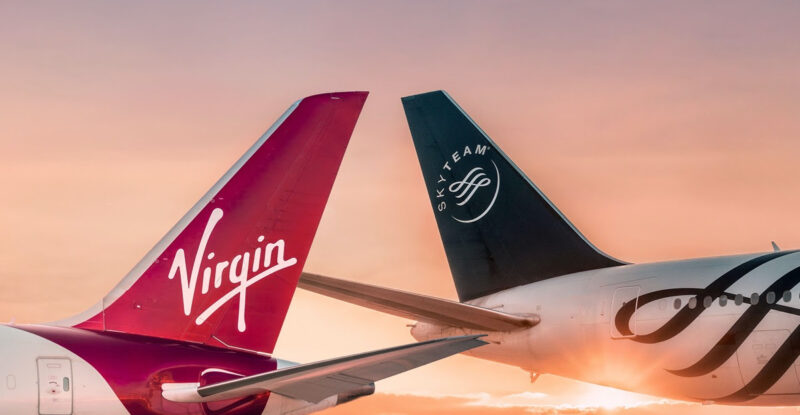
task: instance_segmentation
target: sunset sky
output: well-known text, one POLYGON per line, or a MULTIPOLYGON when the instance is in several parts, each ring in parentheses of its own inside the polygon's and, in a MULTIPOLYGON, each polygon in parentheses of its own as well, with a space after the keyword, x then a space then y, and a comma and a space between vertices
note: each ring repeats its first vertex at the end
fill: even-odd
MULTIPOLYGON (((80 312, 103 296, 293 101, 310 94, 340 90, 371 90, 343 163, 306 267, 309 271, 453 299, 455 292, 424 188, 399 97, 435 89, 446 89, 592 242, 615 257, 636 262, 767 251, 773 239, 783 248, 800 248, 800 115, 800 2, 679 1, 667 2, 404 1, 172 2, 68 2, 0 1, 0 292, 0 321, 47 322, 80 312)), ((530 414, 616 413, 765 414, 779 411, 691 405, 620 392, 547 375, 531 386, 524 371, 460 355, 377 384, 379 395, 330 410, 329 414, 530 414)), ((275 354, 284 359, 304 362, 412 342, 405 320, 376 313, 305 292, 297 292, 275 354)))

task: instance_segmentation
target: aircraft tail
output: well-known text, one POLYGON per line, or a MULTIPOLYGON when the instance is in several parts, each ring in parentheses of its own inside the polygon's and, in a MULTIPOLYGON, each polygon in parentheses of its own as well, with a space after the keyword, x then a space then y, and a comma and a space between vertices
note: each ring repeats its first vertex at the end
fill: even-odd
POLYGON ((585 238, 445 91, 435 91, 402 98, 402 102, 459 298, 463 302, 485 296, 505 289, 575 272, 625 264, 600 251, 585 238))
POLYGON ((79 316, 57 323, 81 328, 122 332, 268 353, 272 352, 347 145, 368 92, 345 92, 310 96, 295 103, 283 115, 98 305, 79 316))

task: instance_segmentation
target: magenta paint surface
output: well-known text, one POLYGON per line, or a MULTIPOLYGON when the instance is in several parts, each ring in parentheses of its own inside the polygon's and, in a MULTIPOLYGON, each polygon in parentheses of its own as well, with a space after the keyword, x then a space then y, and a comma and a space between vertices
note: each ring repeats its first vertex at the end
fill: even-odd
POLYGON ((180 415, 194 414, 257 415, 262 413, 269 397, 269 393, 239 400, 230 400, 206 405, 195 403, 176 403, 165 400, 161 395, 161 388, 163 383, 208 382, 200 374, 207 369, 220 369, 244 375, 249 375, 272 371, 277 368, 277 360, 263 356, 208 346, 121 333, 97 332, 91 330, 45 326, 13 326, 49 340, 71 351, 92 365, 105 379, 127 410, 134 415, 180 415))
POLYGON ((240 169, 124 294, 100 313, 75 327, 99 330, 108 330, 219 346, 226 345, 271 353, 275 344, 349 139, 366 98, 366 91, 315 95, 305 98, 240 169), (184 259, 187 278, 183 282, 179 272, 173 272, 181 254, 184 259), (199 257, 194 287, 187 283, 199 257), (260 279, 256 278, 276 264, 285 265, 260 279), (283 244, 283 255, 274 245, 267 255, 270 243, 283 244), (207 243, 202 255, 196 257, 204 237, 207 243), (186 315, 186 297, 193 300, 186 315))

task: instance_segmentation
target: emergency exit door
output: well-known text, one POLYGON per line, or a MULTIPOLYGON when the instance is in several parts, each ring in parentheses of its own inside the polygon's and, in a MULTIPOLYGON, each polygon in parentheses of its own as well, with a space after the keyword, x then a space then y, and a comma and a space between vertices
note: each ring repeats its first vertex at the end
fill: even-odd
MULTIPOLYGON (((787 341, 791 341, 789 330, 758 330, 751 333, 737 351, 737 357, 739 361, 740 370, 746 384, 757 376, 765 367, 768 362, 773 358, 780 347, 784 345, 787 341)), ((756 389, 749 392, 755 394, 772 394, 783 395, 800 393, 800 383, 794 364, 766 391, 756 389)))
POLYGON ((38 370, 39 398, 39 415, 72 415, 73 411, 73 397, 71 360, 63 358, 39 358, 37 361, 38 370))
POLYGON ((638 286, 618 287, 614 292, 611 305, 610 326, 611 338, 616 339, 631 337, 637 333, 636 326, 636 322, 635 313, 629 324, 629 328, 633 334, 622 334, 617 328, 615 324, 615 318, 620 309, 627 303, 634 302, 634 313, 638 306, 638 297, 640 293, 640 287, 638 286))

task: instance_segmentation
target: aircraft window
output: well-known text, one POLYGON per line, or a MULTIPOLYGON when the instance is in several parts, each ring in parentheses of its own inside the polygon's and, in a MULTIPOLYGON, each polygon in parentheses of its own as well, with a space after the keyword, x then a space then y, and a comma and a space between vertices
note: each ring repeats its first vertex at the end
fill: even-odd
POLYGON ((680 298, 676 298, 674 301, 674 308, 677 310, 681 308, 682 304, 682 302, 680 298))
POLYGON ((70 380, 68 377, 64 377, 63 380, 63 391, 65 392, 69 392, 70 388, 70 380))
POLYGON ((728 299, 727 296, 723 295, 719 297, 719 305, 723 307, 725 307, 727 304, 728 299))
POLYGON ((791 296, 792 298, 791 291, 785 291, 782 296, 782 300, 787 303, 791 301, 791 296))
POLYGON ((691 297, 688 301, 688 305, 689 309, 695 309, 697 306, 697 297, 691 297))
POLYGON ((766 294, 766 302, 769 304, 774 304, 776 300, 776 296, 774 292, 771 291, 766 294))
POLYGON ((736 306, 742 305, 744 299, 742 294, 737 294, 735 297, 734 302, 736 306))
POLYGON ((757 305, 759 302, 759 294, 757 293, 753 293, 750 297, 750 304, 753 305, 757 305))
POLYGON ((14 390, 16 387, 16 379, 14 375, 8 375, 7 378, 7 389, 12 390, 14 390))
POLYGON ((713 301, 713 298, 710 296, 705 296, 703 300, 703 306, 704 308, 708 308, 712 305, 713 301))

